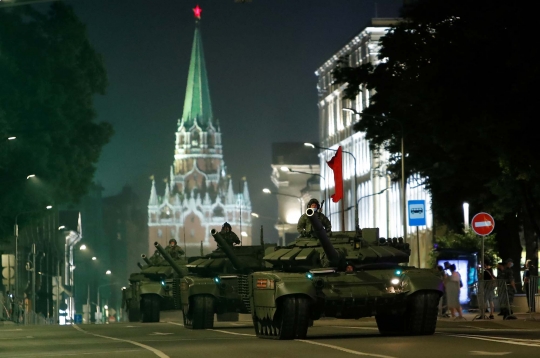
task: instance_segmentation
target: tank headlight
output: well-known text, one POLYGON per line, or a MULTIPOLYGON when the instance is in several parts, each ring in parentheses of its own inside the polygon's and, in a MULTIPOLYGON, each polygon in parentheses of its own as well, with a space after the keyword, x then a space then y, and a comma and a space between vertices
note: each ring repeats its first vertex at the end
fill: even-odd
POLYGON ((396 276, 400 276, 402 273, 402 271, 400 270, 396 270, 395 273, 396 276))
POLYGON ((397 278, 392 278, 394 279, 390 279, 392 280, 390 281, 392 285, 398 285, 400 282, 401 281, 397 278))
POLYGON ((161 281, 161 284, 164 288, 166 285, 165 281, 161 281))
POLYGON ((311 280, 313 278, 313 274, 311 272, 307 272, 306 275, 307 278, 311 280))
POLYGON ((220 284, 221 283, 221 279, 218 277, 216 277, 215 276, 214 281, 216 284, 220 284))

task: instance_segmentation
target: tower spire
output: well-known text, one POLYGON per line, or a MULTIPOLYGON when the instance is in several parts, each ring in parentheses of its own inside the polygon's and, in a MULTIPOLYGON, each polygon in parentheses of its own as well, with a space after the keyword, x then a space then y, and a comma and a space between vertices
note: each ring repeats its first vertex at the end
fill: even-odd
POLYGON ((205 62, 200 29, 201 8, 198 5, 193 9, 196 20, 196 24, 189 69, 186 92, 184 103, 182 120, 187 130, 196 122, 203 130, 211 123, 216 127, 214 122, 205 62))

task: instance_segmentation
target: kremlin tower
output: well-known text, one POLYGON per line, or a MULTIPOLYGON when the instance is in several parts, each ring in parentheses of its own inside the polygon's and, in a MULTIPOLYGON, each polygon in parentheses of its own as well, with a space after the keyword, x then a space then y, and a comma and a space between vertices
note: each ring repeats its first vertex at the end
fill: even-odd
POLYGON ((179 246, 185 249, 188 256, 200 255, 201 247, 207 252, 216 248, 216 244, 209 231, 213 228, 219 231, 224 222, 228 222, 234 231, 242 241, 242 245, 251 245, 251 205, 247 183, 244 179, 234 182, 228 174, 223 157, 221 134, 219 121, 214 117, 212 108, 200 31, 200 20, 201 10, 198 5, 194 10, 196 23, 182 117, 178 121, 178 125, 175 137, 175 147, 174 158, 169 177, 165 181, 165 189, 162 197, 157 194, 155 181, 153 178, 148 208, 149 254, 155 251, 154 242, 158 242, 165 247, 170 239, 176 239, 179 246))

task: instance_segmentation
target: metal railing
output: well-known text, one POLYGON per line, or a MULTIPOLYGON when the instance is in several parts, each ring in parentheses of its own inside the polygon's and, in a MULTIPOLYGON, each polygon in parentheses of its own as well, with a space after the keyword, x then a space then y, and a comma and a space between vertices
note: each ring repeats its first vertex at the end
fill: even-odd
MULTIPOLYGON (((514 317, 512 312, 513 298, 515 294, 512 287, 506 283, 506 280, 498 279, 492 280, 479 280, 475 285, 474 290, 477 294, 479 313, 473 320, 480 319, 489 319, 486 315, 486 308, 494 308, 495 304, 494 302, 497 298, 501 312, 506 320, 510 316, 514 317)), ((491 309, 490 313, 494 311, 491 309)))
POLYGON ((529 276, 524 279, 523 289, 526 296, 529 316, 526 320, 536 320, 534 314, 538 306, 540 306, 540 296, 538 296, 539 286, 540 282, 539 280, 539 276, 529 276))

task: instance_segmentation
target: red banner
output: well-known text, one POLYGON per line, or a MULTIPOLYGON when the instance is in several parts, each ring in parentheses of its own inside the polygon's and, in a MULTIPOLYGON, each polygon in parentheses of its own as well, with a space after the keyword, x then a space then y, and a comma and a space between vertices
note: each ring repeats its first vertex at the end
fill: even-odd
POLYGON ((333 170, 335 186, 335 193, 331 197, 333 202, 339 202, 343 197, 343 183, 342 160, 342 148, 343 147, 339 146, 337 151, 333 158, 328 161, 327 163, 332 170, 333 170))

